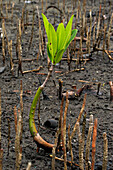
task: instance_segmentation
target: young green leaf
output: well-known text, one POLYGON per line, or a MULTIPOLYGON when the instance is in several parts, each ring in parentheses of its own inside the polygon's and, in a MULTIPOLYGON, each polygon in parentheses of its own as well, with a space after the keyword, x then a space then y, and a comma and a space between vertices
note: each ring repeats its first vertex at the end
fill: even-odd
POLYGON ((57 51, 58 51, 63 48, 64 42, 66 37, 64 36, 66 36, 65 32, 66 34, 65 28, 63 23, 61 23, 58 25, 57 32, 57 51))
POLYGON ((44 14, 42 13, 43 20, 45 29, 47 34, 47 37, 50 37, 48 36, 49 32, 48 34, 48 28, 49 24, 48 20, 44 14))
POLYGON ((61 49, 61 50, 57 52, 54 63, 55 64, 59 63, 61 61, 64 51, 64 49, 61 49))
POLYGON ((49 43, 47 43, 47 50, 48 56, 52 63, 53 63, 54 58, 52 56, 50 50, 51 52, 51 45, 50 47, 49 43))
POLYGON ((55 55, 57 50, 57 37, 54 27, 53 28, 52 24, 49 23, 48 30, 48 34, 49 32, 48 37, 49 35, 48 39, 48 43, 51 47, 51 51, 50 52, 53 58, 54 58, 55 55))
POLYGON ((78 30, 77 29, 73 29, 72 31, 72 35, 71 35, 70 39, 66 45, 65 50, 64 48, 64 52, 65 52, 71 42, 75 37, 77 33, 78 30))
POLYGON ((45 28, 46 30, 48 40, 47 49, 48 57, 50 58, 51 62, 55 64, 59 62, 60 61, 62 57, 64 52, 65 52, 69 45, 76 35, 77 31, 76 29, 74 30, 72 30, 72 24, 74 15, 72 15, 66 27, 66 29, 63 24, 64 23, 60 23, 58 27, 56 33, 54 28, 48 21, 48 20, 44 14, 42 14, 43 19, 45 28))
POLYGON ((74 15, 72 15, 66 27, 66 37, 64 47, 64 49, 69 40, 71 36, 72 26, 73 19, 74 15))

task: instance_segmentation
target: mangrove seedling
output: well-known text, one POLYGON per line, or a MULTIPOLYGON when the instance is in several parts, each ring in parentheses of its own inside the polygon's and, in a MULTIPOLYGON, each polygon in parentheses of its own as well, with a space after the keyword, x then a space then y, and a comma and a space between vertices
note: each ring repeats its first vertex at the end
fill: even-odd
POLYGON ((73 29, 72 31, 72 24, 74 15, 72 15, 66 27, 67 28, 65 28, 63 23, 60 23, 57 28, 57 31, 55 31, 55 30, 51 23, 48 22, 48 20, 44 14, 42 13, 43 20, 45 29, 47 34, 48 41, 47 46, 47 53, 49 58, 51 62, 52 63, 50 68, 48 72, 48 74, 45 80, 41 86, 38 89, 33 100, 30 110, 29 117, 29 124, 30 132, 33 137, 33 138, 36 143, 38 147, 41 147, 47 150, 52 150, 52 149, 54 145, 46 142, 46 141, 42 139, 42 138, 39 134, 36 128, 35 122, 34 119, 36 107, 39 97, 47 82, 53 70, 54 65, 55 65, 61 61, 63 54, 66 50, 71 42, 75 37, 77 32, 77 29, 73 29))

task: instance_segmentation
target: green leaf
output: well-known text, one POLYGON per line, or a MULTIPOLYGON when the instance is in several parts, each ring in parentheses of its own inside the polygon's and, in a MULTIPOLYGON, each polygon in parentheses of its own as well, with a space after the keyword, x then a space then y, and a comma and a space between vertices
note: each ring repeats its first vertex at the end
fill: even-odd
POLYGON ((47 34, 47 37, 50 37, 48 36, 49 32, 48 34, 48 28, 49 24, 48 20, 44 14, 42 13, 43 20, 45 29, 47 34))
POLYGON ((48 57, 50 58, 51 62, 56 64, 57 63, 61 60, 63 53, 64 52, 65 52, 69 45, 76 35, 77 31, 76 29, 74 30, 72 30, 72 24, 74 15, 72 15, 66 27, 66 29, 63 24, 64 23, 60 23, 57 29, 57 32, 55 32, 55 30, 51 23, 48 22, 48 20, 44 14, 42 14, 43 19, 45 28, 46 30, 48 40, 47 49, 48 57), (71 34, 72 32, 72 36, 71 34))
POLYGON ((45 29, 47 34, 48 42, 47 49, 48 55, 51 61, 53 62, 55 54, 56 54, 57 48, 57 37, 54 27, 53 28, 52 24, 49 23, 48 20, 44 14, 42 13, 43 20, 45 29))
POLYGON ((65 40, 66 36, 65 38, 66 34, 64 33, 66 33, 65 28, 63 23, 61 23, 58 25, 57 32, 57 51, 58 51, 63 48, 63 47, 65 40))
POLYGON ((53 28, 52 24, 49 23, 48 30, 48 34, 49 32, 48 37, 49 35, 48 39, 48 43, 51 48, 50 47, 50 52, 52 56, 53 59, 55 55, 57 50, 57 37, 54 27, 53 28))
POLYGON ((64 45, 64 49, 69 40, 71 36, 72 26, 73 19, 74 15, 72 15, 66 27, 66 36, 64 45))
POLYGON ((50 50, 51 52, 51 47, 47 42, 47 50, 48 56, 52 63, 53 63, 54 58, 52 56, 50 50))
POLYGON ((71 42, 75 37, 77 33, 78 30, 77 29, 73 29, 72 32, 72 34, 68 42, 67 43, 65 48, 64 51, 65 52, 71 42))
POLYGON ((56 55, 54 63, 55 64, 59 63, 61 61, 64 51, 64 49, 62 49, 59 51, 58 52, 56 55))

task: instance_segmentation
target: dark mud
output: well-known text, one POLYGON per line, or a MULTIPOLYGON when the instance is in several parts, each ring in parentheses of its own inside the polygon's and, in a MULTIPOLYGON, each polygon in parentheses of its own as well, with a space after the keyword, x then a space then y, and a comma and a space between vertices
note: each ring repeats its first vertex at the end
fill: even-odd
MULTIPOLYGON (((79 98, 78 96, 73 100, 69 100, 69 106, 67 116, 67 128, 70 123, 72 132, 72 130, 76 121, 83 103, 84 94, 87 93, 87 98, 86 103, 85 110, 87 114, 86 118, 88 120, 91 114, 98 119, 97 139, 96 146, 95 169, 102 169, 103 153, 103 132, 107 132, 108 144, 108 165, 107 169, 113 169, 113 102, 110 102, 110 92, 109 81, 113 81, 113 62, 109 59, 107 54, 103 54, 102 52, 96 52, 92 54, 90 60, 84 66, 84 71, 72 72, 62 75, 54 72, 54 76, 50 78, 44 90, 44 96, 42 93, 40 100, 40 126, 39 132, 44 139, 49 142, 54 143, 56 129, 48 128, 44 128, 44 122, 49 119, 54 119, 58 122, 59 117, 60 113, 60 107, 61 101, 58 97, 58 82, 59 78, 63 80, 63 91, 72 90, 72 85, 76 85, 77 89, 81 88, 84 83, 79 82, 79 80, 82 80, 96 83, 92 85, 92 90, 84 90, 79 98), (99 94, 97 94, 97 83, 101 83, 99 94), (56 88, 53 81, 53 77, 55 78, 56 88)), ((35 94, 41 82, 45 79, 46 75, 38 75, 36 72, 24 74, 22 77, 21 72, 18 77, 18 63, 14 62, 14 74, 13 76, 10 70, 10 60, 6 50, 5 65, 5 70, 0 75, 1 100, 2 100, 1 106, 2 108, 2 128, 1 132, 2 134, 3 162, 3 170, 15 169, 15 139, 14 116, 14 105, 18 108, 20 107, 20 80, 22 80, 23 92, 23 120, 24 124, 23 127, 22 150, 22 156, 21 169, 26 169, 28 162, 32 162, 31 170, 37 169, 42 170, 42 169, 46 170, 51 169, 51 159, 48 154, 41 148, 37 154, 36 148, 37 149, 36 145, 33 140, 29 131, 29 112, 32 101, 35 94), (11 132, 10 135, 10 141, 9 156, 8 153, 8 118, 10 121, 11 132)), ((39 35, 38 26, 37 11, 35 11, 35 19, 34 32, 32 44, 30 50, 28 50, 29 45, 31 36, 32 24, 28 26, 27 27, 22 35, 22 59, 26 59, 30 58, 35 59, 39 51, 39 35)), ((24 3, 21 1, 15 1, 13 20, 9 19, 5 19, 5 25, 8 38, 9 41, 12 40, 13 46, 13 61, 17 60, 16 53, 16 40, 18 20, 22 14, 22 10, 24 3)), ((36 69, 41 65, 44 67, 38 72, 46 73, 48 72, 46 54, 44 58, 39 57, 38 61, 26 62, 22 62, 22 71, 36 69)), ((101 0, 100 2, 98 1, 93 2, 89 0, 86 4, 86 8, 88 12, 91 7, 93 9, 93 13, 99 12, 99 3, 103 4, 102 5, 102 11, 104 11, 109 20, 110 13, 109 6, 109 2, 106 0, 105 9, 104 6, 104 2, 101 0)), ((26 5, 26 11, 28 11, 29 17, 28 22, 32 23, 33 13, 33 9, 35 9, 36 5, 39 4, 40 15, 41 14, 42 8, 42 4, 36 1, 32 1, 32 3, 26 5)), ((78 138, 76 134, 72 142, 74 158, 74 163, 79 163, 78 142, 78 138)), ((68 71, 68 66, 67 61, 61 61, 60 65, 55 66, 54 71, 60 71, 64 73, 68 71)), ((56 169, 64 169, 63 162, 57 161, 55 165, 56 169)), ((70 1, 66 1, 66 12, 68 8, 71 15, 72 8, 70 1)), ((53 21, 53 17, 55 13, 52 8, 49 12, 48 16, 53 21)), ((76 62, 72 61, 70 66, 71 70, 76 69, 76 62)), ((37 107, 35 121, 38 129, 38 105, 37 107)), ((3 67, 2 58, 2 49, 0 52, 0 66, 3 67)), ((88 131, 88 121, 86 121, 86 130, 85 145, 88 131)), ((77 169, 77 167, 68 165, 68 169, 77 169)), ((111 38, 110 45, 110 50, 113 50, 112 40, 111 38)), ((5 5, 3 7, 3 13, 6 17, 5 5)), ((71 159, 69 153, 66 154, 69 160, 71 159)), ((11 10, 9 10, 8 16, 11 17, 11 10)), ((46 3, 44 3, 44 12, 46 8, 46 3)), ((60 2, 60 6, 62 10, 62 2, 60 2)), ((48 7, 52 3, 48 2, 48 7)), ((111 10, 113 13, 113 3, 111 10)), ((90 153, 90 162, 91 160, 91 151, 90 153)), ((81 120, 81 126, 82 124, 83 117, 81 120)), ((77 8, 75 6, 75 14, 77 8)), ((61 19, 58 17, 58 21, 61 19)), ((2 21, 1 19, 0 23, 1 25, 2 21)), ((80 65, 77 67, 80 68, 80 65)), ((8 1, 4 1, 4 3, 8 1)), ((82 7, 82 1, 81 4, 82 7)), ((81 128, 82 131, 82 125, 81 128)), ((84 154, 85 157, 85 151, 84 154)))

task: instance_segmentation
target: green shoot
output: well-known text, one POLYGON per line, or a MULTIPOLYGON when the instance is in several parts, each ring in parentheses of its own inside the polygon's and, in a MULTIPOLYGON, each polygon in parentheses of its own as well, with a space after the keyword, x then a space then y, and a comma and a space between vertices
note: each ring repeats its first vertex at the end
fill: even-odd
POLYGON ((55 31, 55 30, 51 23, 48 22, 48 20, 44 14, 42 14, 43 19, 45 28, 47 35, 48 41, 47 46, 47 50, 48 56, 52 63, 55 65, 61 61, 64 51, 65 52, 69 45, 76 35, 77 31, 77 29, 72 30, 72 23, 74 15, 72 15, 66 27, 67 28, 65 28, 63 23, 60 23, 57 29, 57 31, 55 31))
POLYGON ((55 30, 51 23, 48 22, 48 20, 44 14, 42 14, 44 25, 47 35, 48 40, 47 47, 47 52, 48 56, 52 63, 51 67, 48 72, 48 74, 45 80, 41 86, 38 89, 33 100, 30 110, 29 117, 29 127, 31 134, 33 137, 35 142, 40 145, 44 147, 46 147, 47 144, 50 149, 51 147, 52 149, 53 145, 46 142, 44 142, 44 141, 40 136, 40 139, 36 128, 34 119, 36 107, 39 97, 47 82, 53 70, 53 66, 60 62, 62 58, 64 52, 65 52, 69 45, 76 35, 77 31, 76 29, 72 30, 72 24, 74 15, 72 15, 66 27, 67 28, 65 28, 63 23, 60 23, 56 32, 55 30))

